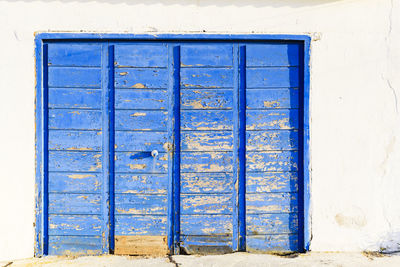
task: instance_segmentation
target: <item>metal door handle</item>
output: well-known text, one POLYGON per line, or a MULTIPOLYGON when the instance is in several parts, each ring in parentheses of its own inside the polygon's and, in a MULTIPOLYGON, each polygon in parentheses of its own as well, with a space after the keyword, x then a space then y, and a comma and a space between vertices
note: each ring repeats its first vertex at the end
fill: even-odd
POLYGON ((158 151, 157 150, 153 150, 151 153, 151 156, 155 158, 156 157, 158 156, 158 151))

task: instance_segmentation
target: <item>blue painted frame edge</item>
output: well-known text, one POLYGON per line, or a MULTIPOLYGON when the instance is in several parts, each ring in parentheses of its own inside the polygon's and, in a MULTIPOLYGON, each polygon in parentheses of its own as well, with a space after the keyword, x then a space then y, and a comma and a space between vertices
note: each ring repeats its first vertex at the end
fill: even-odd
POLYGON ((132 40, 130 39, 138 40, 142 39, 143 40, 221 40, 225 41, 236 40, 279 40, 284 41, 288 40, 297 41, 310 41, 310 36, 306 35, 275 34, 184 34, 186 33, 178 34, 171 33, 153 34, 141 34, 119 33, 61 33, 43 32, 41 33, 35 33, 35 39, 44 41, 47 40, 65 40, 69 39, 80 40, 108 40, 112 39, 125 40, 132 40))
POLYGON ((260 41, 277 40, 304 41, 304 92, 303 97, 304 109, 303 118, 304 122, 303 127, 303 163, 304 209, 304 249, 309 252, 311 239, 310 188, 310 117, 310 59, 311 37, 307 35, 265 34, 130 34, 122 33, 118 34, 106 33, 54 33, 45 32, 41 33, 35 33, 36 86, 35 99, 35 153, 36 165, 35 196, 36 200, 35 207, 35 256, 43 256, 43 238, 42 201, 43 161, 42 157, 45 152, 43 149, 43 131, 47 131, 43 127, 43 107, 41 102, 43 98, 42 76, 43 70, 42 50, 44 41, 73 39, 76 40, 107 40, 111 39, 126 40, 136 40, 140 39, 147 40, 219 40, 223 41, 238 40, 258 40, 260 41))
POLYGON ((43 170, 43 162, 42 158, 43 146, 43 137, 42 133, 43 129, 42 120, 43 115, 42 112, 42 96, 43 92, 42 83, 42 54, 43 42, 39 39, 35 39, 35 74, 36 78, 35 93, 35 221, 34 256, 42 256, 43 254, 42 230, 43 226, 42 215, 42 192, 43 170))
POLYGON ((303 220, 304 234, 304 247, 305 251, 309 251, 312 237, 311 226, 311 215, 310 204, 311 190, 310 186, 311 182, 310 150, 310 126, 311 122, 310 111, 310 73, 311 39, 310 37, 304 39, 304 61, 303 102, 303 106, 304 110, 303 115, 303 191, 304 197, 303 202, 304 216, 303 220))

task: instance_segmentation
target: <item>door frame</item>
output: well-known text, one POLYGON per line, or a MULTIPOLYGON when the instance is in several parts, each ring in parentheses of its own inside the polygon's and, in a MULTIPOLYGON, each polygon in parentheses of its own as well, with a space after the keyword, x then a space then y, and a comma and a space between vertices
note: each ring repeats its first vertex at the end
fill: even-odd
MULTIPOLYGON (((301 216, 299 227, 304 229, 299 234, 304 252, 310 249, 311 234, 310 191, 310 181, 311 177, 310 164, 310 55, 311 37, 307 35, 269 34, 142 34, 90 33, 57 33, 45 32, 35 34, 35 71, 36 76, 35 95, 35 224, 35 238, 34 253, 36 257, 47 255, 47 233, 48 223, 47 219, 48 191, 47 166, 48 162, 47 137, 48 132, 47 127, 47 106, 44 104, 48 102, 46 87, 43 82, 47 77, 47 69, 44 65, 44 60, 47 56, 45 46, 46 42, 57 41, 133 41, 219 41, 227 42, 248 41, 295 41, 303 44, 302 73, 303 82, 302 86, 303 92, 303 98, 301 99, 303 106, 302 120, 303 140, 302 163, 303 167, 300 173, 299 191, 304 193, 300 195, 299 211, 301 216)), ((108 254, 110 241, 109 234, 104 238, 103 247, 103 254, 108 254)))

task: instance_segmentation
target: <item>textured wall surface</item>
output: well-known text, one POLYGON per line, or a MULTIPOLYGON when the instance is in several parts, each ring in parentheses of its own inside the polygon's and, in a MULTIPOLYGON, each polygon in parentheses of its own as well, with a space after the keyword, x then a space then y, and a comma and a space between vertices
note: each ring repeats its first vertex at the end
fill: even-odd
POLYGON ((400 159, 400 17, 395 15, 400 12, 400 0, 203 0, 100 0, 96 1, 84 0, 36 1, 32 0, 0 1, 0 85, 2 96, 0 100, 1 149, 0 160, 0 260, 20 258, 33 256, 34 240, 34 89, 35 82, 34 51, 34 31, 108 32, 153 33, 159 32, 254 33, 281 33, 308 34, 313 35, 311 63, 311 109, 312 219, 312 236, 311 249, 317 251, 400 250, 400 159))

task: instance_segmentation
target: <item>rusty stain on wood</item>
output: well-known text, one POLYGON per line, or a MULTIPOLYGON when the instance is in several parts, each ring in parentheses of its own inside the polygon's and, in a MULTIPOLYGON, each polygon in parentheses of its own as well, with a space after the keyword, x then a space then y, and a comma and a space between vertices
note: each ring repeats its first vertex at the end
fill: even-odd
POLYGON ((120 255, 146 255, 159 256, 168 254, 167 240, 167 236, 115 236, 115 254, 120 255))

